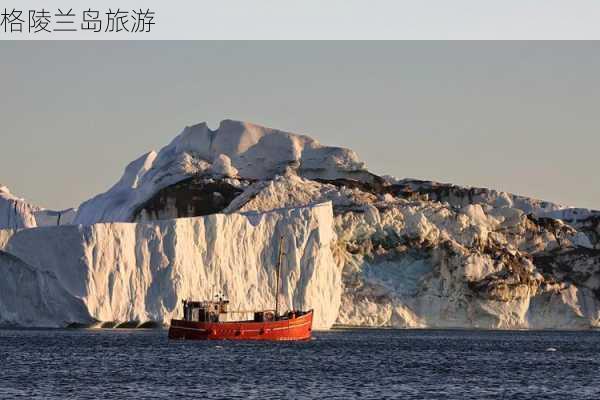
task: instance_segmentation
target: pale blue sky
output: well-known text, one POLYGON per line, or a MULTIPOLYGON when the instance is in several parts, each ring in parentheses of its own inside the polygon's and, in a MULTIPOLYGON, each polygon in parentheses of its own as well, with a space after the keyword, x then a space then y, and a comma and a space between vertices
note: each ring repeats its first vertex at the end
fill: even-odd
POLYGON ((600 44, 592 42, 112 42, 4 42, 0 44, 0 72, 4 82, 0 91, 0 182, 35 203, 52 209, 73 206, 116 183, 127 163, 145 152, 165 145, 185 126, 206 120, 214 128, 222 118, 239 119, 315 137, 324 144, 352 147, 375 173, 488 187, 577 206, 600 208, 600 185, 596 176, 600 120, 600 44))

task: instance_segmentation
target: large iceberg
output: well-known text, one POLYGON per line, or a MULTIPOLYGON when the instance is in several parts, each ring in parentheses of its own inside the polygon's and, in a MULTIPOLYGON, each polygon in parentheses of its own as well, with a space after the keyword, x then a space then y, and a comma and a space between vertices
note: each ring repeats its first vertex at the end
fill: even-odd
POLYGON ((18 230, 0 230, 0 268, 3 272, 4 284, 12 288, 0 291, 0 324, 60 325, 66 322, 85 323, 91 318, 103 322, 148 321, 167 322, 173 317, 181 314, 181 300, 191 298, 209 298, 220 292, 230 299, 232 308, 240 310, 267 309, 273 307, 277 257, 280 239, 286 256, 281 268, 282 280, 280 298, 283 308, 315 309, 314 328, 328 329, 337 319, 341 293, 341 271, 334 261, 332 251, 334 239, 331 203, 276 211, 264 213, 217 214, 204 217, 170 220, 147 223, 102 223, 85 226, 77 225, 18 230), (45 303, 58 303, 67 305, 48 314, 45 303), (26 307, 7 307, 12 304, 20 304, 25 299, 38 299, 26 307), (84 305, 90 316, 81 315, 79 301, 84 305))
POLYGON ((409 327, 464 327, 504 329, 600 327, 600 213, 493 190, 371 174, 352 150, 324 146, 309 137, 227 119, 214 131, 204 123, 185 128, 172 142, 157 152, 152 151, 129 164, 120 180, 110 189, 81 204, 73 220, 74 210, 60 216, 60 225, 71 222, 81 225, 27 230, 37 225, 57 225, 50 212, 29 205, 7 193, 0 193, 0 226, 18 229, 0 232, 0 249, 17 257, 28 268, 50 272, 69 295, 84 302, 91 317, 101 321, 166 320, 177 311, 176 303, 186 296, 210 297, 209 286, 220 285, 239 307, 263 308, 272 303, 272 267, 281 228, 289 225, 288 262, 298 267, 285 269, 284 290, 288 306, 315 307, 318 327, 331 325, 409 327), (331 204, 318 208, 305 206, 322 203, 331 204), (316 220, 320 228, 306 228, 316 220))

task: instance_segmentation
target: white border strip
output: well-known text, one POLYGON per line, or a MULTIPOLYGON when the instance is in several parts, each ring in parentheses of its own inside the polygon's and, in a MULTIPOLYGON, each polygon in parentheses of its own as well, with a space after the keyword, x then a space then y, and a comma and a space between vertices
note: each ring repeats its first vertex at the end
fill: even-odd
POLYGON ((126 10, 149 9, 156 13, 155 25, 149 33, 105 32, 55 32, 41 35, 0 33, 0 39, 34 40, 38 39, 51 40, 108 40, 186 39, 190 40, 239 39, 245 40, 270 39, 567 39, 600 39, 600 1, 590 0, 342 0, 304 0, 300 1, 282 0, 173 0, 169 2, 154 0, 121 0, 117 2, 101 0, 4 0, 0 8, 27 10, 45 8, 53 11, 72 8, 79 15, 89 8, 104 11, 119 8, 126 10))

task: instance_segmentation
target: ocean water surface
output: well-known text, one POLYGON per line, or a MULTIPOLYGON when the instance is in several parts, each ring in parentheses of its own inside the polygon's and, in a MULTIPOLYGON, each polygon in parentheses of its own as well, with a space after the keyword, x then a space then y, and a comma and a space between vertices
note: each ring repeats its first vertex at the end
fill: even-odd
POLYGON ((600 399, 600 332, 540 332, 405 330, 336 330, 328 332, 316 332, 314 340, 302 343, 274 343, 169 341, 165 330, 0 330, 0 398, 43 399, 127 399, 131 398, 166 399, 178 398, 223 399, 496 399, 600 399))

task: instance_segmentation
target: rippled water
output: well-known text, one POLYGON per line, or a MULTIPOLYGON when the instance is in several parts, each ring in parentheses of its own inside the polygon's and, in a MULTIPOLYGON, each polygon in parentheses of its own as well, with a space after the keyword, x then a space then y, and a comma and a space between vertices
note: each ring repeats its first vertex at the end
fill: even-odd
POLYGON ((181 342, 168 341, 164 330, 0 330, 0 398, 203 398, 277 398, 294 399, 315 398, 344 399, 349 398, 372 399, 395 398, 409 399, 486 398, 515 398, 600 399, 600 332, 527 332, 352 330, 315 333, 315 340, 305 343, 181 342))

